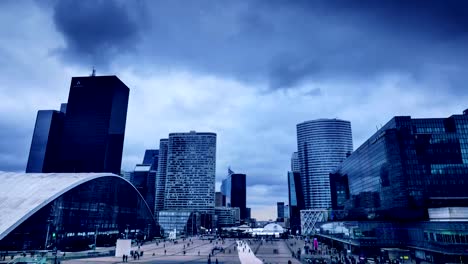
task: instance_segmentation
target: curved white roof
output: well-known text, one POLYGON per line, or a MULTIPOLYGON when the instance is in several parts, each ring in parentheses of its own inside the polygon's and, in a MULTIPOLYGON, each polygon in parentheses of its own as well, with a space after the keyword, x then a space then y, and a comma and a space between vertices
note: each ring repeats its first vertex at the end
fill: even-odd
POLYGON ((44 206, 66 192, 81 184, 100 177, 117 177, 125 181, 123 178, 111 173, 26 173, 0 172, 0 240, 4 238, 11 231, 44 206))

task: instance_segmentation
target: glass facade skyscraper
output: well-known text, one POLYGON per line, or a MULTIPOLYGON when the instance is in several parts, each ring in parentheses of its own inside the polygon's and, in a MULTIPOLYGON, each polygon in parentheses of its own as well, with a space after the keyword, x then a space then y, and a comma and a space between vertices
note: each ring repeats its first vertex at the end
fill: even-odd
POLYGON ((240 210, 240 219, 242 220, 246 219, 246 174, 233 173, 230 178, 231 180, 231 185, 230 183, 231 189, 230 193, 231 195, 230 199, 231 203, 231 207, 238 207, 240 210))
POLYGON ((142 164, 145 165, 151 165, 151 170, 157 170, 158 164, 158 160, 159 150, 155 149, 146 149, 145 152, 142 164))
POLYGON ((53 110, 40 110, 37 114, 36 122, 33 135, 26 171, 27 173, 40 172, 53 172, 57 165, 56 163, 59 155, 58 150, 60 145, 61 133, 63 125, 64 113, 53 110))
POLYGON ((293 152, 291 159, 291 171, 294 172, 300 172, 300 165, 298 156, 298 152, 293 152))
POLYGON ((304 203, 301 185, 300 173, 296 172, 288 172, 288 196, 289 208, 290 226, 292 234, 299 234, 301 226, 300 219, 300 210, 304 209, 304 203))
POLYGON ((329 177, 329 173, 337 166, 352 152, 353 148, 351 128, 351 122, 337 119, 319 119, 301 123, 297 125, 297 133, 298 155, 300 167, 301 183, 303 190, 305 205, 305 209, 323 209, 330 208, 331 204, 331 199, 329 177))
MULTIPOLYGON (((155 212, 160 211, 164 209, 165 191, 166 181, 167 161, 168 147, 168 139, 161 139, 160 142, 159 149, 158 162, 158 166, 156 176, 156 189, 155 212)), ((156 212, 154 215, 158 215, 156 212)))
POLYGON ((214 215, 215 197, 215 179, 216 157, 216 133, 199 133, 192 131, 188 133, 173 133, 169 134, 167 158, 166 180, 164 206, 164 210, 190 210, 204 214, 214 215))
POLYGON ((408 116, 397 116, 392 119, 369 139, 364 143, 330 175, 337 187, 335 194, 336 206, 348 209, 351 217, 369 219, 412 219, 427 220, 428 208, 434 208, 460 206, 466 207, 468 203, 467 193, 468 187, 468 114, 462 115, 453 115, 447 118, 421 118, 415 119, 408 116))

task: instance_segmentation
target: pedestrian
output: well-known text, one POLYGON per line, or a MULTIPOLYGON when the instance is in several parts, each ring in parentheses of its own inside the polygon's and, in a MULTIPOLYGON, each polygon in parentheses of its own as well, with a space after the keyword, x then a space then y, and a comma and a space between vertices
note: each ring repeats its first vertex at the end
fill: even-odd
POLYGON ((122 257, 122 262, 125 262, 125 253, 122 257))
POLYGON ((164 250, 164 254, 166 255, 166 250, 164 250))

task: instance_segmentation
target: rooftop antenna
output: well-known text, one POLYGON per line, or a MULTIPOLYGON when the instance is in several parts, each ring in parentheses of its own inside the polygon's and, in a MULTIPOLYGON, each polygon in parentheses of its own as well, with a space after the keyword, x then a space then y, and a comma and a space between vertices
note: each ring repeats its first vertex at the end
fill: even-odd
POLYGON ((94 65, 93 67, 91 76, 94 77, 96 76, 96 71, 94 65))

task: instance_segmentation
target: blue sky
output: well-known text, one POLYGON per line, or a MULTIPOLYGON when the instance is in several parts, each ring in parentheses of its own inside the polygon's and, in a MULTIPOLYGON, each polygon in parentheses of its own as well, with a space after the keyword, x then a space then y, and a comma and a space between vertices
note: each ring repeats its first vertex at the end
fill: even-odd
POLYGON ((71 76, 88 76, 95 65, 98 75, 115 74, 131 88, 122 169, 129 169, 142 160, 145 148, 157 148, 159 140, 170 133, 194 130, 218 133, 217 160, 217 176, 218 186, 230 165, 234 171, 247 174, 248 203, 255 218, 266 219, 275 217, 276 201, 287 201, 287 177, 291 153, 296 150, 296 123, 318 118, 339 118, 351 121, 355 149, 394 115, 411 115, 417 117, 445 117, 468 108, 468 66, 468 6, 463 1, 154 1, 0 1, 0 142, 0 170, 24 172, 37 110, 58 108, 67 98, 71 76))

